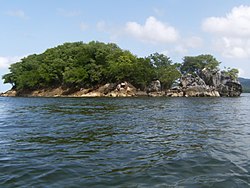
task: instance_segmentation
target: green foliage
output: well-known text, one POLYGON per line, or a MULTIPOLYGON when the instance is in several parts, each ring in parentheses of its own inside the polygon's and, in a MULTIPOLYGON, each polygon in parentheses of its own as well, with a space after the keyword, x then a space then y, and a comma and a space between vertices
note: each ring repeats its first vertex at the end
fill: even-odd
POLYGON ((38 55, 31 55, 10 66, 10 73, 3 76, 4 82, 12 84, 14 89, 23 90, 34 90, 40 88, 48 88, 62 86, 77 88, 86 87, 94 87, 97 85, 110 82, 127 81, 141 88, 145 88, 152 78, 153 73, 152 66, 146 58, 138 58, 130 52, 120 49, 117 45, 112 43, 108 44, 93 41, 87 44, 81 42, 67 43, 47 50, 43 53, 38 55))
POLYGON ((180 78, 181 74, 177 69, 178 64, 173 64, 173 63, 170 58, 162 54, 156 53, 153 54, 149 56, 149 57, 151 64, 153 67, 155 74, 155 78, 160 80, 160 81, 162 85, 162 89, 166 89, 170 88, 176 79, 180 78))
POLYGON ((181 72, 184 74, 190 73, 191 74, 199 74, 200 71, 205 68, 212 69, 218 69, 220 62, 219 62, 211 55, 200 55, 198 56, 188 56, 184 57, 183 62, 180 68, 181 72))
POLYGON ((87 72, 84 68, 80 67, 81 68, 72 67, 74 68, 69 69, 71 68, 66 68, 66 69, 63 75, 63 80, 64 84, 70 87, 79 86, 84 86, 84 83, 86 83, 88 77, 88 73, 87 72))
POLYGON ((228 67, 228 68, 225 67, 224 69, 226 70, 223 70, 224 74, 228 76, 232 79, 234 80, 238 78, 239 70, 237 69, 228 67))

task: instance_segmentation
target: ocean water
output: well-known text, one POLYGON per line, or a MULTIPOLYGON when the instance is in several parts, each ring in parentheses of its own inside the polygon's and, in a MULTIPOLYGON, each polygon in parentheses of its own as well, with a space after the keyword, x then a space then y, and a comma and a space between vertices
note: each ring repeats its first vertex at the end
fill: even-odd
POLYGON ((0 98, 0 187, 98 187, 183 187, 250 187, 250 94, 244 94, 240 97, 231 98, 99 98, 0 98))

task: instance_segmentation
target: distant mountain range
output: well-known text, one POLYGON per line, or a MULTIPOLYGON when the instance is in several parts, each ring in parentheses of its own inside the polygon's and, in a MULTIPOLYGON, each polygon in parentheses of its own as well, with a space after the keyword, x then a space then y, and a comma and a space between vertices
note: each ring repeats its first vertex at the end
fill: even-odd
POLYGON ((246 93, 250 93, 250 79, 242 78, 240 76, 239 80, 243 87, 243 92, 246 93))

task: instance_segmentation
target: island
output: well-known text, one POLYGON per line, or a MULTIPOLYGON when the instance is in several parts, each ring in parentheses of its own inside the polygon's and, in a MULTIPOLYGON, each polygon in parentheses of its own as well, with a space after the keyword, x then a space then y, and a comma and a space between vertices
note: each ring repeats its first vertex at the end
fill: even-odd
POLYGON ((5 83, 12 84, 12 89, 6 92, 1 94, 1 96, 50 97, 120 97, 143 96, 190 97, 231 97, 240 96, 242 92, 242 86, 238 79, 238 70, 233 68, 224 68, 224 70, 219 69, 220 62, 216 58, 209 54, 194 56, 185 56, 182 63, 175 63, 167 56, 163 54, 155 53, 145 57, 138 57, 127 50, 123 50, 117 45, 113 43, 104 43, 96 41, 87 43, 79 42, 65 43, 56 47, 48 49, 43 53, 39 54, 32 54, 13 64, 9 68, 10 72, 2 77, 5 83))

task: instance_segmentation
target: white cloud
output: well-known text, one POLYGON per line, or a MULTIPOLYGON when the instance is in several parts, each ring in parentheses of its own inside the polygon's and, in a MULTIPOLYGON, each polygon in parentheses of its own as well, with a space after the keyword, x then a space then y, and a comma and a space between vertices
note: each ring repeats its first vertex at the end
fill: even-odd
POLYGON ((144 25, 141 25, 136 22, 127 22, 125 28, 126 33, 144 42, 147 42, 156 44, 163 43, 161 44, 175 42, 178 40, 179 36, 177 30, 173 27, 156 19, 157 18, 150 16, 152 17, 147 18, 147 19, 144 25))
POLYGON ((250 57, 250 39, 235 38, 227 37, 222 37, 220 38, 216 38, 214 41, 214 45, 216 50, 220 52, 224 57, 229 58, 235 58, 242 59, 250 57))
POLYGON ((0 69, 4 69, 8 68, 11 64, 17 62, 22 58, 24 57, 13 56, 15 57, 1 57, 0 55, 0 69))
POLYGON ((27 19, 28 17, 23 10, 14 10, 6 12, 6 15, 14 17, 17 17, 23 19, 27 19))
POLYGON ((81 24, 80 22, 80 27, 81 31, 84 31, 88 29, 88 25, 87 24, 82 22, 81 24))
POLYGON ((238 7, 234 7, 229 14, 228 14, 224 17, 212 17, 205 19, 205 20, 202 25, 203 29, 208 32, 213 33, 220 35, 234 37, 250 37, 250 6, 244 6, 242 5, 238 7))
POLYGON ((203 30, 210 33, 214 35, 215 39, 214 38, 214 43, 216 48, 224 57, 231 58, 250 58, 250 38, 249 40, 250 34, 250 6, 246 6, 240 5, 242 6, 235 7, 224 17, 212 17, 205 19, 202 25, 203 30))

